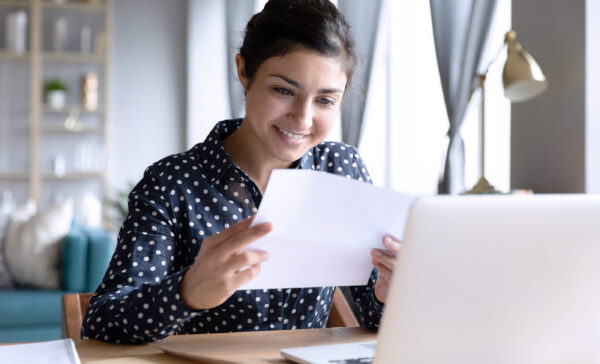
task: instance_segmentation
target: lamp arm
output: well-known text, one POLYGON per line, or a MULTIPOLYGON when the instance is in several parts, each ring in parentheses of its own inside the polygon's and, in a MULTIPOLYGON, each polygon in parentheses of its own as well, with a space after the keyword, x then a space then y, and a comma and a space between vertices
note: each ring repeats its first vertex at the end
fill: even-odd
POLYGON ((477 89, 481 86, 480 77, 481 76, 487 76, 487 74, 490 68, 500 55, 500 54, 506 47, 507 42, 505 41, 502 46, 498 49, 495 55, 488 64, 485 68, 485 71, 476 75, 477 76, 475 80, 474 84, 469 94, 468 100, 470 101, 472 96, 477 89))

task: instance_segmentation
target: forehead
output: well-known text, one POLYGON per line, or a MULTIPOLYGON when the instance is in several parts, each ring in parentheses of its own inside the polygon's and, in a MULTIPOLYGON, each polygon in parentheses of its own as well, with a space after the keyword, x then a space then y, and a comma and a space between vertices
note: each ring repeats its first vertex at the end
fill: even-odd
POLYGON ((264 61, 257 71, 256 78, 266 78, 276 75, 281 75, 293 80, 307 87, 322 88, 332 88, 334 87, 344 89, 347 81, 347 76, 341 57, 329 57, 317 52, 303 49, 298 49, 281 56, 271 57, 264 61))

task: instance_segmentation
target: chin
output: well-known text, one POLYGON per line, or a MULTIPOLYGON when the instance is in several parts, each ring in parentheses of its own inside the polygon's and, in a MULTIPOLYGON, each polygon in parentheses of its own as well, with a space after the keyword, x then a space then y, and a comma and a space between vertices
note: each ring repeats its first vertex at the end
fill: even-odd
POLYGON ((296 152, 298 153, 291 152, 293 153, 287 152, 282 152, 275 154, 277 159, 283 162, 288 163, 293 163, 302 157, 306 152, 306 151, 302 152, 296 152))

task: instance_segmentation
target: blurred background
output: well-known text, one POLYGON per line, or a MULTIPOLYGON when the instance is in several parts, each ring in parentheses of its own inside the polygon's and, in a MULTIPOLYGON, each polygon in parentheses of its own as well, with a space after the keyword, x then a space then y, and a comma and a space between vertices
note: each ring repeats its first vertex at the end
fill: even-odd
MULTIPOLYGON (((597 71, 593 60, 599 58, 596 40, 599 6, 593 1, 532 0, 520 4, 509 0, 485 1, 488 10, 476 9, 475 1, 455 0, 451 9, 436 1, 366 1, 357 0, 334 1, 354 27, 363 57, 349 103, 330 138, 358 146, 377 185, 410 194, 460 193, 469 190, 481 176, 481 93, 474 82, 468 88, 468 99, 458 102, 464 109, 459 128, 451 127, 447 104, 457 97, 467 99, 453 88, 469 60, 464 57, 466 45, 474 42, 477 55, 466 74, 487 72, 485 106, 485 176, 498 191, 531 190, 535 193, 596 192, 600 188, 594 138, 598 138, 598 111, 591 101, 598 91, 597 71), (504 35, 509 29, 516 29, 518 39, 538 63, 548 80, 548 91, 525 103, 512 103, 503 94, 502 71, 506 58, 504 35), (449 134, 459 135, 464 152, 449 156, 449 134), (458 160, 449 181, 443 189, 441 179, 448 173, 447 159, 458 160), (453 37, 434 36, 435 29, 454 26, 453 37), (439 65, 444 50, 451 57, 439 65), (451 75, 445 80, 440 75, 444 68, 451 75)), ((217 120, 243 116, 243 95, 235 77, 233 58, 240 44, 246 20, 264 5, 265 0, 0 0, 0 192, 16 206, 33 197, 42 206, 72 196, 76 213, 91 224, 106 221, 109 202, 139 180, 146 166, 171 153, 178 153, 203 140, 217 120), (52 105, 48 94, 64 88, 64 103, 52 105), (19 26, 25 31, 23 46, 18 41, 19 26)))

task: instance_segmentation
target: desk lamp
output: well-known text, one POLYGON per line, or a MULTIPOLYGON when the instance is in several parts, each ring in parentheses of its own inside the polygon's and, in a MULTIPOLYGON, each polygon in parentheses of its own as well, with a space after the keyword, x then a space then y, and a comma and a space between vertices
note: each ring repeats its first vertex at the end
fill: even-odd
POLYGON ((548 86, 548 82, 540 67, 532 56, 524 49, 520 43, 516 41, 516 31, 510 30, 505 35, 504 44, 490 63, 484 73, 478 75, 478 84, 471 93, 470 98, 477 88, 481 88, 480 131, 480 143, 481 147, 480 160, 481 177, 474 187, 465 194, 483 194, 500 193, 485 179, 485 82, 487 74, 491 65, 498 57, 500 53, 506 45, 507 51, 507 57, 503 71, 503 80, 504 96, 513 102, 522 102, 533 98, 544 92, 548 86))

